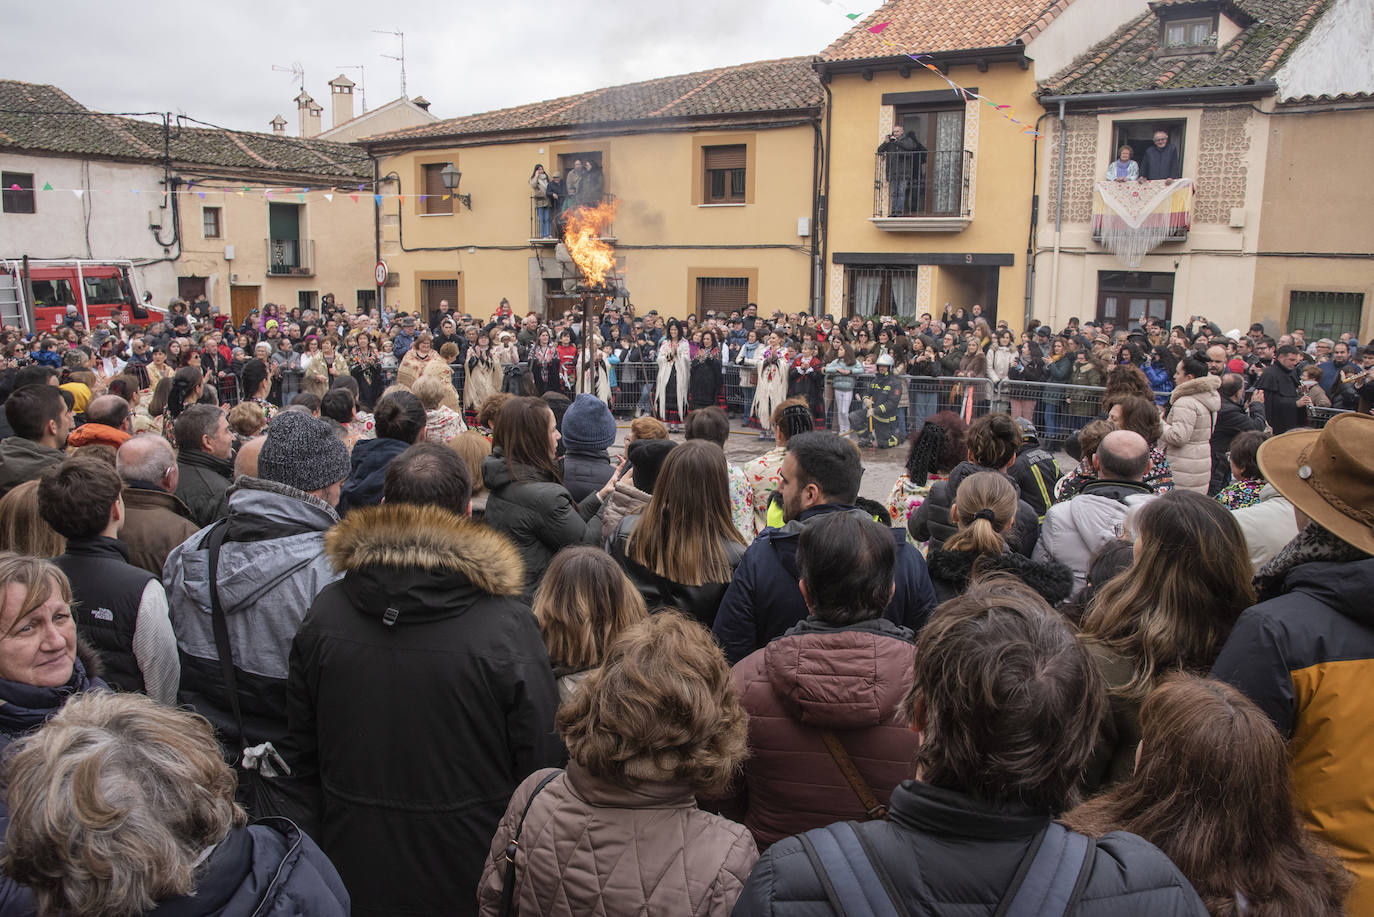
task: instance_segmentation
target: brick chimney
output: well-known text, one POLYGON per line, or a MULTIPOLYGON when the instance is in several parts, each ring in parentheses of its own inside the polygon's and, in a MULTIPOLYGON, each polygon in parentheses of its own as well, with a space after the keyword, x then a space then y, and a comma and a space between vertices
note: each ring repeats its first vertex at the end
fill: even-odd
POLYGON ((331 88, 332 108, 332 128, 336 128, 354 117, 353 91, 356 84, 342 74, 328 82, 331 88))
POLYGON ((287 123, 286 119, 278 113, 270 122, 273 135, 285 136, 287 123))

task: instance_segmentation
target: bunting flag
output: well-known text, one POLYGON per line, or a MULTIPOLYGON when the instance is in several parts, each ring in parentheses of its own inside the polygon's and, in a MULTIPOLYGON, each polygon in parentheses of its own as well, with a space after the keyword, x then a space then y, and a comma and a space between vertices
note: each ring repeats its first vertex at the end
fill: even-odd
POLYGON ((72 189, 73 193, 78 199, 81 198, 84 193, 85 189, 72 189))
POLYGON ((44 191, 49 191, 53 190, 52 185, 46 181, 42 189, 44 191))
POLYGON ((332 202, 333 198, 333 193, 324 193, 323 196, 327 202, 332 202))
MULTIPOLYGON (((1016 118, 1012 106, 998 103, 982 95, 968 90, 951 79, 935 65, 925 59, 931 56, 927 54, 912 54, 901 50, 896 43, 883 36, 883 32, 891 25, 891 21, 886 21, 866 27, 866 31, 877 36, 882 43, 902 55, 919 64, 942 80, 967 103, 975 99, 983 101, 1011 124, 1017 126, 1022 126, 1026 123, 1016 118)), ((1037 138, 1042 135, 1031 126, 1020 132, 1037 138)), ((845 13, 846 18, 853 22, 863 18, 861 13, 845 13)), ((837 5, 831 0, 820 0, 827 5, 837 5)))

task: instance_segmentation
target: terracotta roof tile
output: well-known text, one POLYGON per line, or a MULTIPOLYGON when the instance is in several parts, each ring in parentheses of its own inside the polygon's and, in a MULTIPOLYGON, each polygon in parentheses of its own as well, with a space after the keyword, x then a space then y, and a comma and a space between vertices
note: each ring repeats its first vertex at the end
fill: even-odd
MULTIPOLYGON (((90 111, 53 86, 0 80, 0 150, 9 149, 152 162, 161 161, 164 144, 163 127, 158 123, 90 111)), ((264 169, 330 178, 370 178, 371 162, 363 150, 348 144, 311 139, 305 140, 259 133, 183 125, 173 130, 169 155, 178 166, 260 171, 264 169)))
POLYGON ((807 58, 794 58, 757 62, 600 89, 585 93, 441 121, 368 137, 367 142, 422 139, 538 129, 549 130, 600 123, 768 112, 783 112, 819 108, 823 99, 819 81, 807 58))
POLYGON ((821 53, 822 60, 833 61, 892 57, 901 53, 927 53, 1002 46, 1034 38, 1071 4, 1074 0, 891 0, 863 19, 821 53), (867 28, 883 22, 892 24, 878 36, 869 32, 867 28), (896 51, 883 40, 897 45, 896 51))
POLYGON ((1247 85, 1270 77, 1290 51, 1311 31, 1311 26, 1331 4, 1331 0, 1223 0, 1223 11, 1239 21, 1242 31, 1223 47, 1192 54, 1159 53, 1160 24, 1157 12, 1193 4, 1196 0, 1153 0, 1152 9, 1087 51, 1061 72, 1041 83, 1043 91, 1056 95, 1247 85))

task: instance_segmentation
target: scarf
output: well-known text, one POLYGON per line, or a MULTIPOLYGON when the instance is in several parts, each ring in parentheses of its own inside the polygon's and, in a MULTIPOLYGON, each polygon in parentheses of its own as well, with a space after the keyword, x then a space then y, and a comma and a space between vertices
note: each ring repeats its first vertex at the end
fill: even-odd
POLYGON ((1281 595, 1288 574, 1301 565, 1314 562, 1347 563, 1366 559, 1369 555, 1339 538, 1315 522, 1310 523, 1255 575, 1253 582, 1259 603, 1281 595))

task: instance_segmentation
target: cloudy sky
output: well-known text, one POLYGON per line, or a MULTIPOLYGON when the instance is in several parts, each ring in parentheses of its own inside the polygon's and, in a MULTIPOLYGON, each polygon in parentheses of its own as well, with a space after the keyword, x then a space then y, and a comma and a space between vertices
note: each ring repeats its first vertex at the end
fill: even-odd
POLYGON ((400 65, 382 56, 399 54, 400 40, 377 30, 405 32, 407 95, 427 97, 440 118, 463 115, 634 81, 757 60, 815 54, 851 26, 844 13, 872 11, 878 0, 699 0, 657 3, 652 0, 584 0, 562 4, 516 0, 442 2, 411 0, 393 4, 344 0, 325 2, 158 0, 113 4, 82 0, 11 4, 6 13, 6 55, 0 78, 54 84, 88 107, 105 111, 173 111, 230 128, 267 131, 270 118, 281 112, 295 131, 295 79, 271 66, 303 65, 307 91, 325 108, 324 125, 331 119, 328 80, 342 72, 358 83, 359 73, 344 66, 364 65, 367 104, 370 109, 400 96, 400 65))

